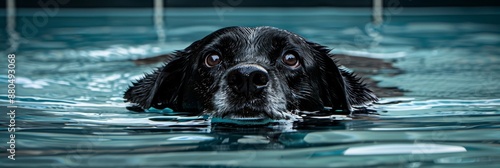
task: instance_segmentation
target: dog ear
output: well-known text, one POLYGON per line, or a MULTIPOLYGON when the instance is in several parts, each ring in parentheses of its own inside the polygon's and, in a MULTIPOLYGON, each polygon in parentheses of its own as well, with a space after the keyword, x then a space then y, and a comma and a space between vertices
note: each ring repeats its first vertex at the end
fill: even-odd
POLYGON ((182 96, 185 89, 186 91, 185 79, 188 79, 186 70, 187 62, 187 57, 181 52, 176 52, 171 61, 154 71, 153 73, 147 74, 141 79, 133 83, 124 94, 124 99, 129 102, 134 103, 142 109, 148 109, 151 107, 158 109, 163 109, 167 107, 174 109, 182 109, 182 96))
POLYGON ((309 42, 309 44, 315 51, 315 58, 319 67, 319 88, 321 93, 321 100, 324 106, 332 107, 335 110, 342 110, 345 112, 351 112, 355 106, 360 106, 368 104, 378 100, 374 93, 363 84, 360 78, 348 71, 339 67, 336 62, 336 61, 331 58, 330 49, 324 46, 314 43, 309 42))
POLYGON ((362 106, 367 105, 373 102, 378 101, 378 97, 368 88, 367 87, 365 83, 363 83, 362 79, 355 74, 346 70, 347 69, 339 68, 340 71, 345 82, 345 89, 347 93, 349 103, 354 106, 362 106))

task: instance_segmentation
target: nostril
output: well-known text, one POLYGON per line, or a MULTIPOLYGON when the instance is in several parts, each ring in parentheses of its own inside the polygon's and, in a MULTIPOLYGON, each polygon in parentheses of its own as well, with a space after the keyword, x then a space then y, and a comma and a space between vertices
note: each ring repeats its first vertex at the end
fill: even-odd
POLYGON ((259 87, 259 86, 263 86, 267 85, 267 84, 269 80, 268 75, 266 73, 259 71, 255 72, 254 72, 251 81, 252 79, 252 83, 256 86, 259 87))
POLYGON ((229 85, 239 85, 237 84, 242 82, 241 76, 236 73, 237 72, 233 72, 229 74, 228 77, 227 81, 229 85))

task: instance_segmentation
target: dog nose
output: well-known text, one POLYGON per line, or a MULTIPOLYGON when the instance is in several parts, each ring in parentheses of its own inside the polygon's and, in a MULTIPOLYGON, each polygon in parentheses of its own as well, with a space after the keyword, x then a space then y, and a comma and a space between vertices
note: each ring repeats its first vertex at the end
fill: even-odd
POLYGON ((261 66, 254 64, 245 64, 243 65, 239 65, 235 67, 228 73, 227 80, 229 86, 239 93, 248 95, 260 93, 268 84, 269 80, 269 76, 267 71, 261 66))

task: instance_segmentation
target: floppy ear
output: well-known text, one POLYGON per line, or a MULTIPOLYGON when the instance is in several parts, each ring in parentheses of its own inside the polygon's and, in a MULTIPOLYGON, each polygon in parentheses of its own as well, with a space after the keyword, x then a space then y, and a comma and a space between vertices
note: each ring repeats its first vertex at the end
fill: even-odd
POLYGON ((341 110, 345 112, 352 112, 354 106, 362 106, 378 100, 378 98, 374 95, 372 91, 367 88, 358 77, 352 73, 340 68, 337 64, 331 57, 330 50, 323 46, 316 43, 309 43, 314 49, 316 54, 315 58, 318 63, 320 73, 319 78, 319 88, 321 92, 321 99, 324 106, 329 106, 333 108, 333 110, 341 110))
POLYGON ((188 79, 186 70, 187 62, 186 56, 182 56, 182 52, 176 52, 174 58, 169 62, 156 70, 150 74, 146 74, 145 77, 133 83, 124 94, 124 99, 129 102, 134 103, 142 109, 148 109, 151 107, 158 109, 163 109, 167 107, 174 109, 182 109, 182 99, 183 93, 186 89, 185 83, 185 79, 188 79))
POLYGON ((344 79, 345 86, 345 90, 346 90, 349 103, 353 106, 362 106, 367 105, 373 102, 378 101, 378 97, 369 89, 367 87, 365 83, 363 83, 362 79, 355 74, 344 69, 341 68, 339 69, 344 79))

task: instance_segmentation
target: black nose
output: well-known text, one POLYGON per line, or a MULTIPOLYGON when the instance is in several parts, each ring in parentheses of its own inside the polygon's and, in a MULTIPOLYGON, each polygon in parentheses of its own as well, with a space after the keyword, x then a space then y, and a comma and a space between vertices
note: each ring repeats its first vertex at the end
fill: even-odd
POLYGON ((269 80, 269 76, 267 71, 261 66, 254 64, 247 64, 243 65, 239 65, 235 67, 228 73, 227 80, 228 85, 237 92, 241 94, 250 95, 261 93, 268 84, 269 80))

